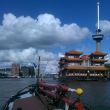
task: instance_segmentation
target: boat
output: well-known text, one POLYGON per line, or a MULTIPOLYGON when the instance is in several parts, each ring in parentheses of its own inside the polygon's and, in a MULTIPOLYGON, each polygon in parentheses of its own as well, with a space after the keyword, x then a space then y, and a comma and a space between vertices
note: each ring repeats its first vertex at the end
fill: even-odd
POLYGON ((61 84, 48 84, 44 82, 46 81, 41 80, 36 84, 34 84, 30 85, 19 91, 7 101, 5 105, 2 108, 2 110, 51 110, 55 109, 68 110, 90 110, 81 102, 80 97, 83 93, 83 90, 81 88, 73 89, 61 84), (69 94, 74 94, 75 93, 79 96, 76 98, 68 97, 71 95, 69 94))
MULTIPOLYGON (((87 106, 80 100, 80 98, 83 93, 83 89, 79 88, 76 89, 70 88, 63 84, 49 84, 47 83, 43 80, 39 78, 39 70, 40 64, 38 64, 38 75, 36 84, 33 84, 26 87, 19 91, 14 95, 3 105, 2 110, 53 110, 57 109, 64 110, 89 110, 87 106), (76 94, 76 98, 71 97, 73 96, 71 95, 76 94)), ((39 63, 40 61, 40 56, 39 58, 39 63)))

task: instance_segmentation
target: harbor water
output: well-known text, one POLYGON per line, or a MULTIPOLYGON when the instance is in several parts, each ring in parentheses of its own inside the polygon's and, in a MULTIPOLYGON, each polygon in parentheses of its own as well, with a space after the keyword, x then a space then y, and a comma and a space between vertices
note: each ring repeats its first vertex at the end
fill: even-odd
MULTIPOLYGON (((70 87, 75 88, 81 87, 84 91, 84 93, 81 97, 81 99, 90 109, 91 110, 110 110, 110 81, 72 81, 70 82, 66 82, 64 83, 70 87)), ((14 79, 0 79, 0 106, 1 106, 7 101, 9 97, 13 95, 18 91, 26 86, 27 86, 36 82, 37 81, 33 78, 14 78, 16 79, 12 78, 14 79)), ((61 83, 57 80, 49 79, 46 79, 46 82, 51 83, 61 83)))

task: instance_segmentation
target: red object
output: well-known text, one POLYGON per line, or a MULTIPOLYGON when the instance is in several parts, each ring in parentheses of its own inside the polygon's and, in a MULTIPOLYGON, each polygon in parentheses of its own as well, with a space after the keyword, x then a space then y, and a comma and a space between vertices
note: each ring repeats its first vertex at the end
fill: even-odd
POLYGON ((43 89, 52 90, 58 88, 58 86, 56 85, 52 85, 46 84, 43 82, 39 82, 39 86, 45 88, 43 89))
POLYGON ((76 100, 70 99, 69 98, 65 96, 61 96, 58 94, 55 93, 58 91, 65 93, 68 92, 68 87, 67 86, 58 84, 58 85, 45 84, 45 82, 41 81, 39 83, 39 89, 42 93, 51 98, 55 99, 59 99, 63 101, 63 102, 68 104, 69 105, 74 107, 78 110, 85 110, 85 109, 82 103, 81 102, 76 100))
POLYGON ((68 92, 68 87, 67 86, 58 84, 58 85, 47 84, 42 81, 40 81, 39 84, 39 86, 44 88, 45 89, 50 90, 54 90, 55 89, 60 90, 66 92, 68 92))
POLYGON ((74 105, 72 104, 76 101, 66 98, 67 97, 63 97, 62 100, 63 101, 69 105, 74 105))
POLYGON ((81 102, 77 102, 76 101, 75 106, 77 109, 78 110, 85 110, 84 106, 81 102))
POLYGON ((39 88, 41 92, 42 92, 49 97, 56 99, 57 97, 55 94, 49 91, 42 89, 44 88, 39 88))

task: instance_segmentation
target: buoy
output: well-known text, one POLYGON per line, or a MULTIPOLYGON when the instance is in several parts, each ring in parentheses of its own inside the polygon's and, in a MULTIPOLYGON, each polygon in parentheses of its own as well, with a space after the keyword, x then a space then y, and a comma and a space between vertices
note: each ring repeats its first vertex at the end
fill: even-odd
POLYGON ((82 95, 83 93, 83 89, 79 88, 77 88, 75 92, 76 92, 77 95, 82 95))

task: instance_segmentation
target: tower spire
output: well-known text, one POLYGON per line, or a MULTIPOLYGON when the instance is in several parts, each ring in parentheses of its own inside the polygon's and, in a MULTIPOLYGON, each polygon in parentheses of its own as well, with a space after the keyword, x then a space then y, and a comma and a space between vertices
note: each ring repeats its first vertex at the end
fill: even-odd
POLYGON ((99 8, 100 3, 99 0, 97 0, 97 30, 101 29, 99 27, 99 19, 100 15, 99 17, 100 11, 99 13, 100 9, 99 11, 100 6, 99 8))

